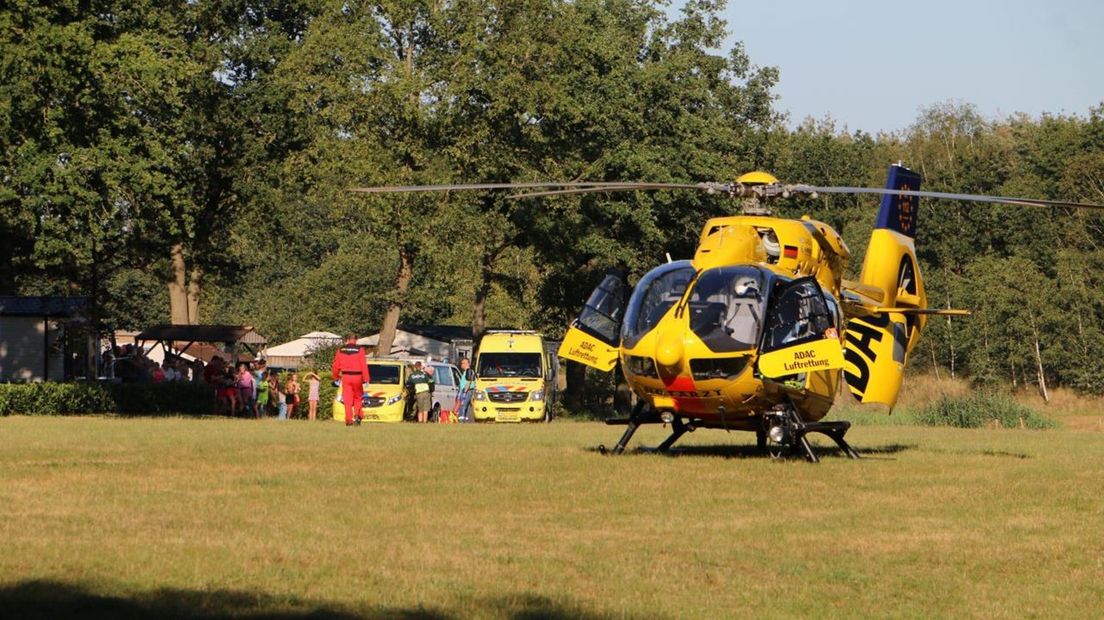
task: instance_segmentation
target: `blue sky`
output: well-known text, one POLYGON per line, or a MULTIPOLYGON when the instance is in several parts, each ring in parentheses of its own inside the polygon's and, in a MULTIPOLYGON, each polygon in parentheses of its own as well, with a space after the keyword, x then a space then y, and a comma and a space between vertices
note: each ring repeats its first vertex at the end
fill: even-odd
POLYGON ((904 129, 914 121, 920 109, 947 100, 971 102, 988 118, 1001 118, 1020 111, 1036 117, 1043 112, 1087 115, 1089 108, 1104 101, 1104 1, 1078 0, 1048 0, 1044 2, 977 0, 928 0, 909 3, 866 0, 761 0, 757 2, 730 0, 724 13, 733 39, 743 41, 754 64, 780 68, 777 109, 789 111, 791 127, 807 117, 832 117, 840 128, 873 132, 904 129))

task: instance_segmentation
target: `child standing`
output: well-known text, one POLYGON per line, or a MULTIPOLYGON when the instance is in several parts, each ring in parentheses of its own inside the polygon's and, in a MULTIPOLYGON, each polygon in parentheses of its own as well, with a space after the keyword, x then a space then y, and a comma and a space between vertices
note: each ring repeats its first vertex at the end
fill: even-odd
POLYGON ((261 359, 256 364, 253 370, 254 382, 254 413, 255 417, 260 418, 265 417, 268 402, 266 377, 267 367, 267 363, 265 359, 261 359), (260 393, 263 388, 266 393, 266 398, 263 404, 259 402, 260 393))
POLYGON ((308 419, 312 421, 316 420, 317 408, 319 399, 320 385, 320 378, 315 372, 311 371, 306 377, 308 381, 308 405, 309 403, 308 419))
POLYGON ((236 385, 239 391, 239 398, 241 405, 242 415, 244 416, 250 413, 255 413, 255 407, 254 394, 255 388, 253 375, 246 363, 242 363, 239 367, 236 385))
POLYGON ((221 368, 221 375, 219 381, 219 401, 225 403, 228 415, 233 416, 238 415, 239 405, 239 392, 236 385, 237 379, 233 366, 228 365, 221 368))
POLYGON ((297 373, 292 373, 286 385, 287 407, 288 419, 293 418, 299 407, 300 399, 300 387, 297 373))
POLYGON ((256 418, 263 418, 266 416, 270 400, 270 391, 271 371, 269 371, 263 379, 257 383, 257 391, 256 414, 256 418))
POLYGON ((283 420, 287 420, 287 409, 285 388, 280 382, 278 377, 274 373, 270 373, 270 391, 274 398, 277 410, 277 418, 283 420))

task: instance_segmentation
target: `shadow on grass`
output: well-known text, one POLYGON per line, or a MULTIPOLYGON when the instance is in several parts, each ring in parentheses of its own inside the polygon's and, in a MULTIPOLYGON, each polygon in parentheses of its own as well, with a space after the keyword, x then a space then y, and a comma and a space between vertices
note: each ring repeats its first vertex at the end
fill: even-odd
POLYGON ((959 450, 932 448, 925 448, 923 452, 938 454, 961 455, 1002 457, 1006 458, 1025 459, 1030 459, 1035 457, 1027 453, 988 449, 976 450, 959 450))
MULTIPOLYGON (((636 447, 627 449, 625 454, 652 454, 673 457, 707 457, 731 459, 768 459, 772 457, 765 451, 752 444, 728 445, 698 445, 674 446, 666 455, 648 447, 636 447)), ((865 447, 853 446, 862 458, 874 458, 883 457, 918 448, 916 444, 893 444, 865 447)), ((819 458, 847 458, 843 451, 836 446, 814 445, 814 451, 819 458)), ((598 447, 585 449, 592 453, 603 454, 598 447)), ((790 456, 795 459, 801 456, 790 456)))
MULTIPOLYGON (((279 597, 257 592, 226 590, 211 591, 176 589, 160 589, 126 596, 97 594, 77 585, 52 581, 29 581, 0 586, 0 619, 145 619, 149 618, 192 619, 240 618, 251 620, 298 620, 330 618, 341 620, 451 620, 465 615, 426 608, 375 608, 368 605, 357 608, 306 601, 290 597, 279 597)), ((587 620, 604 620, 614 615, 591 613, 571 605, 565 606, 545 597, 529 595, 477 600, 474 605, 497 616, 514 620, 565 620, 572 618, 587 620)))

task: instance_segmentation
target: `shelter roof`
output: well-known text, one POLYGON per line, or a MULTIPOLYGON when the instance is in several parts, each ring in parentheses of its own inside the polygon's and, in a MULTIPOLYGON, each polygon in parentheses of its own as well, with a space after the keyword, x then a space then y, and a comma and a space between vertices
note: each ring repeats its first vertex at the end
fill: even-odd
POLYGON ((294 340, 267 348, 265 352, 267 356, 283 356, 300 357, 306 355, 312 350, 328 344, 340 344, 344 341, 342 337, 332 333, 324 332, 312 332, 294 340))
POLYGON ((472 340, 472 328, 468 326, 444 325, 417 325, 399 324, 398 329, 410 333, 419 335, 442 342, 453 342, 466 340, 468 341, 472 340))
POLYGON ((31 316, 68 317, 81 316, 88 308, 88 297, 67 297, 45 296, 37 297, 15 296, 0 296, 0 315, 11 316, 31 316))
POLYGON ((158 325, 144 330, 136 336, 136 340, 143 341, 215 342, 228 344, 237 343, 262 345, 266 343, 266 339, 255 331, 252 326, 242 325, 158 325))

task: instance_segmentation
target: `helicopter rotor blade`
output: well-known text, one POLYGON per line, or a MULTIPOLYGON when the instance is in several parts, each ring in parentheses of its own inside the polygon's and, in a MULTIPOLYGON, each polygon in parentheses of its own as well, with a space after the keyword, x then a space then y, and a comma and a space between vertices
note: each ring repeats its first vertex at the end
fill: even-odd
POLYGON ((1037 207, 1059 207, 1093 209, 1104 209, 1104 205, 1098 204, 1028 198, 1008 197, 913 190, 901 190, 878 188, 795 185, 786 187, 791 193, 860 194, 889 195, 898 195, 928 198, 1037 207))
POLYGON ((618 186, 627 185, 623 182, 524 182, 520 183, 496 183, 462 184, 421 185, 399 186, 357 187, 346 190, 355 193, 404 193, 427 192, 469 191, 519 189, 559 188, 564 187, 593 187, 618 186))
POLYGON ((726 186, 713 183, 687 184, 633 182, 598 186, 551 190, 510 195, 508 199, 518 199, 581 194, 632 191, 681 190, 703 191, 708 193, 727 192, 726 186))
POLYGON ((893 195, 1034 207, 1057 207, 1104 210, 1104 205, 1067 201, 943 192, 843 186, 784 185, 778 184, 748 186, 737 183, 719 183, 715 182, 689 183, 615 182, 571 181, 567 182, 541 182, 453 184, 400 186, 358 187, 347 190, 354 193, 397 193, 508 190, 535 190, 507 196, 515 199, 584 194, 635 191, 680 190, 698 191, 713 195, 722 195, 733 198, 755 196, 763 198, 786 197, 795 194, 893 195))

